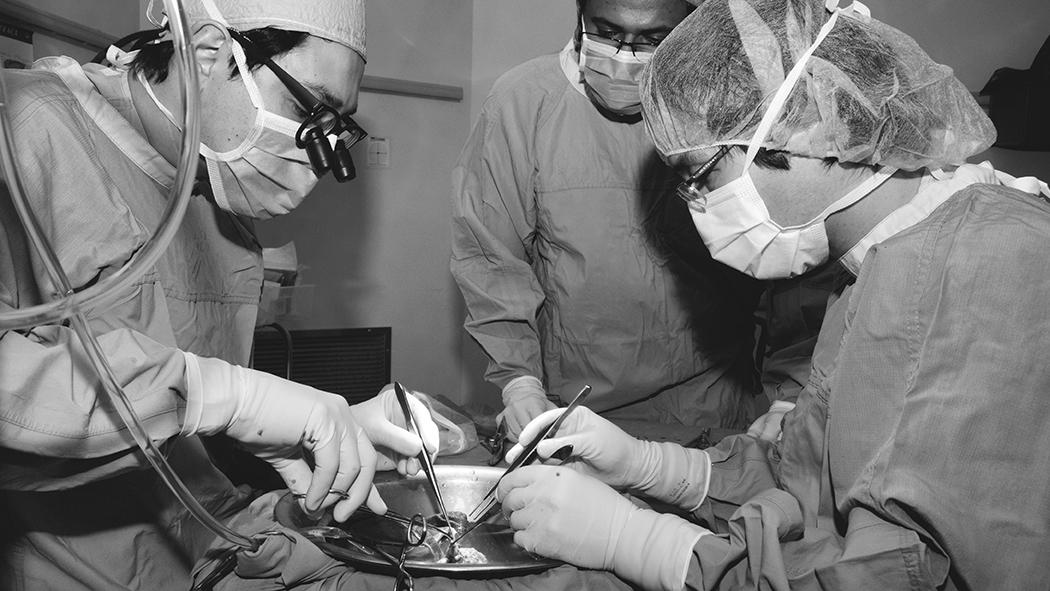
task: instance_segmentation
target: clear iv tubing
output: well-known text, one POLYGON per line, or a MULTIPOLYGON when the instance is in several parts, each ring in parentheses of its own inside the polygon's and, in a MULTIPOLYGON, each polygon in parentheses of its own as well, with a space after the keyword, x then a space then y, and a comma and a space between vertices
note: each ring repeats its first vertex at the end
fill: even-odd
POLYGON ((66 296, 46 304, 0 313, 0 330, 28 328, 69 318, 72 327, 80 339, 111 401, 148 461, 190 513, 215 534, 238 547, 256 549, 259 542, 226 527, 203 508, 170 466, 146 432, 87 323, 85 310, 101 309, 119 297, 123 291, 155 264, 173 238, 186 211, 195 177, 198 158, 200 109, 196 60, 189 42, 189 32, 179 0, 164 0, 175 49, 174 57, 183 78, 182 97, 185 108, 185 120, 176 177, 163 218, 157 230, 132 261, 107 279, 88 289, 75 293, 56 255, 47 242, 26 198, 17 170, 7 110, 6 87, 0 75, 0 162, 15 209, 53 284, 66 296))
MULTIPOLYGON (((185 107, 185 124, 175 181, 169 194, 168 204, 161 222, 153 236, 130 262, 116 272, 92 286, 75 293, 66 292, 64 297, 38 305, 4 312, 0 316, 0 330, 23 329, 59 321, 78 311, 102 310, 114 302, 138 279, 157 262, 177 231, 187 207, 195 178, 199 143, 199 104, 196 60, 187 41, 189 37, 181 10, 178 14, 178 26, 171 10, 177 0, 164 0, 175 45, 174 58, 184 79, 182 100, 185 107)), ((28 202, 19 198, 22 194, 13 157, 14 149, 6 113, 6 91, 0 79, 0 125, 3 131, 0 146, 3 169, 7 174, 15 207, 36 249, 44 259, 49 271, 53 265, 60 269, 57 259, 43 241, 39 226, 28 209, 28 202)))

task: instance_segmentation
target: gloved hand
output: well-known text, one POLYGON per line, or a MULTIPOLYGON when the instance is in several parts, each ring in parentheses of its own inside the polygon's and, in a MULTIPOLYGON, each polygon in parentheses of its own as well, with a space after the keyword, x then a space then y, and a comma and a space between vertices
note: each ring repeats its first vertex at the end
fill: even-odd
POLYGON ((539 379, 532 376, 521 376, 512 380, 503 388, 502 397, 505 408, 497 417, 497 424, 501 418, 505 421, 507 428, 507 438, 513 441, 517 441, 522 428, 531 420, 545 411, 556 408, 555 404, 549 400, 539 379))
MULTIPOLYGON (((402 475, 416 474, 421 468, 417 455, 421 450, 420 441, 413 428, 408 427, 392 384, 388 384, 382 388, 378 395, 366 401, 350 407, 354 417, 376 448, 378 455, 376 470, 381 471, 395 469, 402 475)), ((406 389, 410 408, 414 419, 419 426, 432 460, 437 455, 439 444, 439 430, 433 419, 429 408, 420 400, 414 396, 415 392, 406 389)))
POLYGON ((684 585, 694 546, 701 537, 712 532, 676 516, 642 509, 597 480, 564 467, 534 465, 523 467, 507 475, 498 486, 498 498, 502 499, 502 508, 515 532, 513 541, 527 551, 586 568, 611 570, 621 577, 646 589, 680 590, 684 585))
POLYGON ((756 438, 771 442, 779 440, 782 432, 782 426, 784 415, 795 407, 795 403, 779 400, 772 403, 769 410, 762 416, 755 420, 749 428, 747 434, 756 438))
MULTIPOLYGON (((611 486, 656 499, 691 512, 696 510, 706 497, 710 474, 710 459, 705 451, 686 448, 670 442, 658 443, 636 439, 586 407, 579 407, 562 423, 555 436, 538 444, 537 454, 543 462, 550 462, 556 451, 558 456, 554 461, 563 460, 563 464, 580 472, 594 477, 611 486), (566 458, 560 450, 567 446, 572 446, 566 458)), ((521 433, 521 441, 529 442, 550 425, 565 409, 556 409, 544 413, 529 423, 521 433)), ((522 451, 522 444, 518 443, 507 453, 507 462, 513 462, 522 451)))
MULTIPOLYGON (((186 364, 187 392, 186 414, 181 434, 185 436, 223 433, 242 443, 248 450, 271 464, 294 494, 304 494, 303 507, 310 512, 333 505, 337 519, 345 519, 364 501, 374 512, 385 513, 386 507, 372 483, 377 460, 376 453, 365 431, 357 424, 346 400, 341 397, 262 372, 226 363, 221 360, 184 353, 186 364), (309 451, 313 459, 313 468, 304 457, 304 451, 309 451)), ((398 450, 407 455, 413 450, 405 448, 398 450)))

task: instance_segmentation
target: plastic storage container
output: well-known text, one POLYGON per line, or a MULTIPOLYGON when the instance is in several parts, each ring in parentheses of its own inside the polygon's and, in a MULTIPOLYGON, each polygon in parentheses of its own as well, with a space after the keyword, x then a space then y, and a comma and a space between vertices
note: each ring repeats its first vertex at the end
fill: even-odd
POLYGON ((439 428, 439 456, 452 455, 462 453, 478 445, 479 441, 474 422, 461 410, 459 406, 442 396, 413 391, 416 396, 430 407, 433 417, 439 428))

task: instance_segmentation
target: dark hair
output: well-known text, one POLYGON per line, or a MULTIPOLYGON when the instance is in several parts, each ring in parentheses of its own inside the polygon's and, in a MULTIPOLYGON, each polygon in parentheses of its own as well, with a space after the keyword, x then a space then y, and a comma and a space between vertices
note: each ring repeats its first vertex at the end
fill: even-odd
POLYGON ((786 152, 778 150, 769 150, 764 148, 760 148, 757 153, 754 160, 754 164, 762 168, 768 169, 785 170, 790 170, 790 164, 786 152))
MULTIPOLYGON (((174 53, 173 43, 169 41, 154 43, 149 42, 160 37, 165 29, 157 29, 143 32, 137 37, 130 50, 140 49, 139 53, 131 65, 131 74, 142 73, 151 83, 162 83, 169 75, 169 66, 174 53)), ((275 58, 301 45, 308 38, 309 33, 266 27, 240 32, 254 44, 256 51, 246 53, 246 62, 250 71, 254 71, 262 65, 262 60, 266 58, 275 58)), ((229 63, 231 80, 238 76, 236 62, 231 58, 229 63)))
MULTIPOLYGON (((787 151, 779 150, 769 150, 761 147, 758 151, 753 163, 761 168, 780 170, 789 170, 791 169, 787 151)), ((827 169, 837 164, 846 168, 872 167, 867 165, 845 162, 840 162, 836 157, 827 157, 823 159, 823 164, 827 169)))
MULTIPOLYGON (((574 44, 575 50, 579 52, 582 39, 582 17, 588 0, 576 0, 577 10, 577 15, 573 40, 574 44)), ((689 0, 681 0, 681 1, 692 5, 690 12, 696 9, 696 5, 689 0)))

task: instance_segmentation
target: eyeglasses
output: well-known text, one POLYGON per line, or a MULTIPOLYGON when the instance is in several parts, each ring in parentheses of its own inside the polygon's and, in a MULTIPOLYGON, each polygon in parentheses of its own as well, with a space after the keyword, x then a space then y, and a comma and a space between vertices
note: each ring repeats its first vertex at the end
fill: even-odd
POLYGON ((627 42, 612 36, 584 31, 581 33, 608 45, 615 45, 618 53, 626 48, 634 55, 641 53, 653 53, 662 40, 643 42, 627 42))
POLYGON ((319 176, 331 170, 337 181, 345 182, 356 178, 356 170, 349 149, 369 135, 350 116, 339 113, 335 108, 319 99, 308 89, 268 57, 262 55, 251 41, 240 32, 230 29, 231 36, 264 65, 271 70, 308 114, 296 133, 295 139, 297 147, 306 150, 312 166, 319 176), (336 138, 334 144, 327 136, 336 138))
POLYGON ((703 191, 701 187, 713 168, 724 155, 729 152, 730 147, 722 144, 719 148, 716 154, 703 163, 697 171, 691 174, 689 178, 679 184, 676 190, 677 194, 681 199, 690 204, 702 200, 706 200, 706 191, 703 191))

